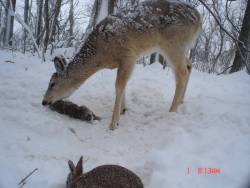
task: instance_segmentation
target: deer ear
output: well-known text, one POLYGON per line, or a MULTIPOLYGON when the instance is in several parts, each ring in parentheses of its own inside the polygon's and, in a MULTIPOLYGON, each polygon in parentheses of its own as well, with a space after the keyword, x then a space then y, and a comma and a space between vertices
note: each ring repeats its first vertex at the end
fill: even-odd
POLYGON ((57 72, 58 73, 62 75, 65 73, 67 67, 67 63, 64 57, 60 56, 61 57, 56 56, 53 61, 54 61, 54 65, 57 72))
POLYGON ((81 175, 83 172, 82 161, 83 163, 83 157, 81 156, 77 164, 75 169, 76 175, 77 176, 81 175))
POLYGON ((70 160, 69 159, 68 163, 71 174, 72 173, 75 171, 75 167, 74 163, 70 160))

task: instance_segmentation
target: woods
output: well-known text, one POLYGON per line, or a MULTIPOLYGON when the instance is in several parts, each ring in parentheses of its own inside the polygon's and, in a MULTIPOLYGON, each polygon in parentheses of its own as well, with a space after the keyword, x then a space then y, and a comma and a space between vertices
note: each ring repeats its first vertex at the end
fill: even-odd
MULTIPOLYGON (((1 4, 0 9, 0 44, 1 48, 8 48, 26 53, 27 51, 33 53, 38 50, 41 53, 44 60, 46 52, 52 54, 55 49, 73 47, 77 49, 80 47, 84 39, 99 22, 105 17, 110 14, 116 13, 117 10, 135 6, 140 0, 96 0, 87 4, 82 11, 78 8, 80 0, 26 0, 20 5, 18 10, 19 20, 14 21, 15 17, 12 13, 16 11, 16 0, 0 0, 1 4), (85 27, 79 24, 79 20, 89 20, 85 27), (28 28, 23 25, 24 22, 28 28)), ((218 0, 203 1, 201 0, 185 0, 189 3, 195 5, 203 16, 203 29, 198 41, 190 52, 190 56, 193 61, 194 68, 200 71, 204 72, 220 74, 237 72, 245 67, 249 73, 249 59, 250 11, 249 0, 218 0), (227 32, 223 31, 222 26, 227 32)), ((163 56, 159 53, 153 53, 150 58, 144 57, 137 62, 144 62, 144 64, 150 64, 154 61, 161 61, 163 56)))

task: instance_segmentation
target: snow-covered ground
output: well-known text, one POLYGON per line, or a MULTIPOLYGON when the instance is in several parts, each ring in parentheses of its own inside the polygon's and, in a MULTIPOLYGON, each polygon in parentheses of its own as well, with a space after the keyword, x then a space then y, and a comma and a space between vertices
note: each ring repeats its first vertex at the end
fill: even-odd
POLYGON ((127 104, 129 109, 125 115, 121 117, 119 128, 114 131, 107 130, 111 118, 114 99, 114 91, 115 71, 105 70, 98 73, 85 83, 70 99, 80 105, 86 105, 98 115, 102 117, 101 122, 88 123, 69 118, 52 111, 40 104, 51 74, 55 70, 52 62, 41 63, 36 57, 0 50, 0 188, 13 188, 18 187, 18 182, 35 168, 39 169, 27 181, 25 188, 59 188, 64 187, 68 171, 67 160, 77 161, 82 154, 84 158, 84 170, 87 171, 101 164, 118 164, 126 167, 134 171, 141 177, 145 187, 150 188, 243 188, 250 176, 250 78, 244 71, 226 76, 210 75, 193 71, 187 92, 185 104, 181 105, 177 113, 168 113, 174 90, 174 84, 173 77, 170 71, 162 69, 160 65, 155 65, 144 67, 138 65, 128 85, 127 92, 127 104), (217 168, 221 173, 208 174, 209 168, 217 168), (198 168, 207 169, 207 174, 197 172, 198 168), (6 63, 6 59, 15 63, 6 63), (72 129, 76 131, 77 135, 72 133, 72 129))

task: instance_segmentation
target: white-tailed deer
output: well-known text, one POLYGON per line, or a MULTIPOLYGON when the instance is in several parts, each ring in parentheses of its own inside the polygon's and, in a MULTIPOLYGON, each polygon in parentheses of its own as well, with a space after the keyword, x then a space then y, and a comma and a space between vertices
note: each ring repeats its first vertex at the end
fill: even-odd
POLYGON ((176 80, 176 88, 174 98, 169 112, 175 112, 178 106, 183 100, 192 65, 188 58, 188 52, 193 45, 199 34, 201 27, 201 19, 200 15, 196 9, 189 5, 184 3, 164 0, 152 0, 143 2, 128 10, 122 10, 115 14, 107 17, 97 25, 89 35, 80 50, 75 56, 68 66, 63 58, 57 57, 54 60, 55 67, 57 72, 53 74, 46 93, 43 100, 43 105, 49 104, 69 96, 71 94, 92 75, 98 71, 105 68, 112 69, 117 68, 116 89, 116 97, 110 129, 115 129, 118 123, 120 114, 125 108, 125 91, 126 85, 133 70, 138 57, 146 51, 155 47, 159 47, 167 58, 172 66, 176 80))

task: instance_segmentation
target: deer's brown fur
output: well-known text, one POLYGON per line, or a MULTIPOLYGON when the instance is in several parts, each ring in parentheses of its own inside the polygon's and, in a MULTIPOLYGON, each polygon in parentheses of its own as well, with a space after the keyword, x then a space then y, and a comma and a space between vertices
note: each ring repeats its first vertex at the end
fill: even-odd
POLYGON ((47 92, 44 97, 44 103, 52 103, 69 95, 89 78, 93 74, 100 70, 105 68, 112 69, 117 68, 116 89, 116 96, 112 119, 110 126, 111 130, 115 128, 119 120, 120 113, 125 107, 125 100, 124 98, 126 85, 133 70, 138 56, 155 47, 159 47, 171 64, 176 78, 176 89, 174 98, 169 111, 175 112, 178 106, 183 100, 192 65, 188 57, 188 52, 197 38, 201 27, 201 19, 199 13, 191 6, 183 3, 164 0, 152 0, 143 2, 129 10, 120 10, 117 14, 109 16, 99 23, 89 35, 83 45, 81 49, 66 68, 60 57, 55 64, 58 71, 54 75, 55 79, 52 78, 47 92), (52 89, 51 83, 56 83, 52 89))

